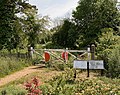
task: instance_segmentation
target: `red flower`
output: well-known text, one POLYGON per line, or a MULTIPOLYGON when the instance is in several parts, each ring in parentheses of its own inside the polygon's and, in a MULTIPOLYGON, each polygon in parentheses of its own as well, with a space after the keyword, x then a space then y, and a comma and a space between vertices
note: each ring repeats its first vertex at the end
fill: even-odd
POLYGON ((39 80, 37 78, 33 78, 32 83, 36 86, 34 87, 39 86, 39 80))
POLYGON ((32 84, 28 82, 24 85, 28 88, 32 87, 32 84))
POLYGON ((27 82, 25 85, 26 89, 28 92, 28 94, 26 95, 37 95, 42 94, 42 91, 38 88, 39 84, 39 80, 37 78, 33 78, 31 82, 27 82))

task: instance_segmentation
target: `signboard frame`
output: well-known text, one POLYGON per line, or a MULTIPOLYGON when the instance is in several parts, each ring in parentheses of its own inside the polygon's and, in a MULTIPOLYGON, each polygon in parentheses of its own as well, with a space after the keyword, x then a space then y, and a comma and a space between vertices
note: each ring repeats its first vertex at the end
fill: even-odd
POLYGON ((103 60, 74 60, 73 68, 78 69, 87 69, 87 62, 89 62, 89 69, 91 69, 92 71, 92 69, 96 70, 100 70, 104 69, 104 64, 103 60))

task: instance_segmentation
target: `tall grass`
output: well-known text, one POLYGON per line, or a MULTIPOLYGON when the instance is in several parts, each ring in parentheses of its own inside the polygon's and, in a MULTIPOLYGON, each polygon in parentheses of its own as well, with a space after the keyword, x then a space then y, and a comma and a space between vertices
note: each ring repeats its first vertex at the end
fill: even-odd
POLYGON ((0 57, 0 77, 3 77, 9 74, 11 74, 11 73, 19 70, 22 69, 22 68, 27 66, 31 64, 26 60, 24 59, 19 59, 11 57, 10 58, 8 57, 0 57))
POLYGON ((12 85, 8 86, 7 86, 1 89, 0 90, 0 95, 26 95, 27 93, 27 91, 23 88, 18 86, 12 85))

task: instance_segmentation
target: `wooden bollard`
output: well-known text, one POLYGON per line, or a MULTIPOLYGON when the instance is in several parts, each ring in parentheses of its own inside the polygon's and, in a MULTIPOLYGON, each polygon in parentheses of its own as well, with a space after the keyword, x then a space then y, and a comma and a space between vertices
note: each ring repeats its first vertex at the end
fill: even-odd
POLYGON ((91 46, 91 60, 94 60, 95 58, 95 45, 93 43, 91 46))

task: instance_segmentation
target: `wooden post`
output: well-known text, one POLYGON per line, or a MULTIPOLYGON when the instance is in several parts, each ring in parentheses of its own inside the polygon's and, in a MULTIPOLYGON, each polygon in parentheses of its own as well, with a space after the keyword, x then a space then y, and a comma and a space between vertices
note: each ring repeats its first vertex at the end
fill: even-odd
POLYGON ((33 47, 30 47, 31 53, 30 51, 31 57, 32 59, 33 57, 33 47))
POLYGON ((68 48, 66 48, 65 51, 65 62, 67 65, 68 57, 68 48))
POLYGON ((28 56, 31 60, 33 57, 33 47, 28 47, 28 56))
POLYGON ((91 59, 94 60, 95 58, 95 45, 93 43, 91 46, 91 59))

